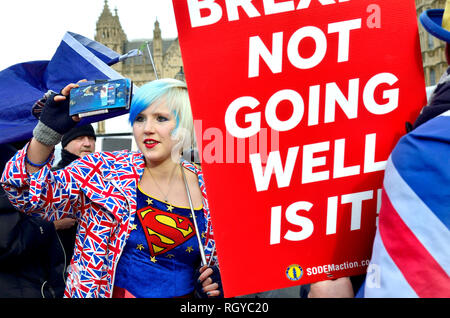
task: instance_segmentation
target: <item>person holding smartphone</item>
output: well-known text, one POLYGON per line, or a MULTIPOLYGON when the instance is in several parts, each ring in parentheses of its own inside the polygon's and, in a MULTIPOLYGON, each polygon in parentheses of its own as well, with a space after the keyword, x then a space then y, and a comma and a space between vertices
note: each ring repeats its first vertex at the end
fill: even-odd
POLYGON ((214 253, 214 243, 205 184, 201 170, 181 157, 182 150, 191 148, 194 136, 193 123, 186 83, 172 79, 160 79, 149 83, 139 88, 133 97, 129 117, 138 151, 98 152, 80 158, 64 169, 51 171, 54 147, 64 134, 77 124, 79 118, 69 116, 69 93, 78 84, 69 84, 60 93, 49 97, 43 109, 31 141, 7 163, 1 182, 12 204, 22 211, 40 213, 44 219, 55 220, 70 215, 76 218, 78 225, 75 248, 66 284, 65 297, 156 297, 160 298, 183 297, 214 297, 223 296, 219 272, 214 253))

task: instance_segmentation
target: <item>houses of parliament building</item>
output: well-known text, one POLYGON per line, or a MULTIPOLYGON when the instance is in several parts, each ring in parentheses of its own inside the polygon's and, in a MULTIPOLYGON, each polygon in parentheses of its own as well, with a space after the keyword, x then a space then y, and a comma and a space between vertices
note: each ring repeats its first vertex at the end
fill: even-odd
MULTIPOLYGON (((184 79, 183 67, 178 38, 174 39, 162 39, 161 32, 158 21, 155 21, 152 39, 148 40, 149 47, 152 52, 154 62, 154 66, 160 78, 168 77, 184 79)), ((133 49, 140 48, 147 40, 139 40, 128 41, 125 31, 122 29, 117 11, 113 14, 109 8, 107 0, 105 0, 103 11, 100 16, 97 22, 95 40, 107 46, 120 54, 124 54, 133 49)), ((435 85, 448 66, 445 57, 445 43, 427 33, 418 21, 420 41, 426 85, 429 86, 435 85)), ((138 86, 155 79, 155 74, 151 60, 147 50, 143 50, 145 55, 128 59, 121 63, 116 64, 113 68, 124 76, 132 79, 134 83, 138 86)), ((446 0, 415 0, 417 13, 417 17, 426 10, 434 8, 444 8, 446 0)))
POLYGON ((178 78, 184 81, 184 75, 182 65, 182 61, 178 38, 174 39, 162 39, 158 20, 154 22, 153 38, 148 40, 138 40, 128 41, 126 34, 120 23, 117 9, 112 13, 108 5, 108 1, 105 0, 103 10, 97 22, 96 27, 95 40, 110 48, 120 54, 124 54, 134 49, 139 49, 147 42, 153 57, 153 64, 146 48, 142 50, 143 55, 137 57, 129 58, 122 62, 112 66, 115 70, 125 77, 132 79, 135 84, 139 86, 156 78, 153 66, 154 65, 159 78, 178 78))
MULTIPOLYGON (((165 78, 169 77, 184 80, 183 66, 178 38, 172 39, 162 39, 161 32, 158 21, 155 21, 152 39, 144 40, 135 40, 129 41, 120 23, 117 10, 112 13, 108 5, 108 1, 104 0, 104 8, 98 19, 96 27, 95 40, 107 46, 120 54, 124 54, 133 49, 141 48, 144 43, 148 43, 153 56, 154 64, 151 60, 147 50, 143 50, 143 55, 141 56, 130 58, 113 66, 113 68, 125 77, 131 78, 136 85, 140 86, 147 82, 156 79, 154 68, 160 78, 165 78)), ((426 86, 434 86, 439 80, 440 76, 444 73, 448 66, 445 57, 445 43, 427 33, 418 20, 420 42, 426 86)), ((436 8, 444 8, 446 0, 415 0, 417 17, 426 10, 436 8)), ((105 125, 103 121, 98 123, 97 133, 105 134, 105 125)))
MULTIPOLYGON (((156 73, 159 78, 176 78, 184 81, 184 74, 180 48, 178 38, 172 39, 162 39, 158 20, 154 22, 153 38, 146 40, 135 40, 129 41, 120 23, 117 9, 112 13, 108 5, 108 1, 104 0, 104 5, 103 10, 97 21, 95 35, 94 39, 99 42, 120 54, 124 54, 134 49, 138 49, 147 43, 149 47, 142 50, 143 55, 135 57, 129 58, 111 67, 123 76, 132 80, 135 85, 139 87, 148 82, 156 79, 156 73), (148 51, 150 50, 153 58, 153 64, 148 51)), ((106 134, 105 121, 100 121, 97 125, 97 134, 106 134)))

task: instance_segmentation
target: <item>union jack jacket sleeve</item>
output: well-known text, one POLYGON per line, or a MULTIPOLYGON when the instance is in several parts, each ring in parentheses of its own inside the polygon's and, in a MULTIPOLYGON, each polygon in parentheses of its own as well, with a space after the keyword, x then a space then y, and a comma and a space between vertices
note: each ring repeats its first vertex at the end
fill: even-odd
POLYGON ((49 221, 53 221, 67 216, 71 214, 75 211, 74 207, 78 205, 78 196, 80 192, 76 183, 68 170, 51 171, 54 155, 51 154, 52 157, 47 164, 38 171, 33 174, 28 173, 26 167, 25 158, 29 143, 23 149, 19 150, 16 154, 6 165, 1 178, 1 182, 12 204, 20 211, 29 214, 37 215, 49 221))

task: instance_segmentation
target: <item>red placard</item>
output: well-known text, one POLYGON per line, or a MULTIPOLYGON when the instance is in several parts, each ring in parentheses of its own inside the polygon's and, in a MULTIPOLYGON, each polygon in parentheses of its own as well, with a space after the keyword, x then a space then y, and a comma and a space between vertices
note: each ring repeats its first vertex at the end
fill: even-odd
POLYGON ((263 1, 173 0, 186 78, 195 120, 197 138, 206 182, 225 295, 229 297, 365 273, 370 258, 377 217, 385 163, 397 141, 405 132, 405 121, 413 122, 426 101, 426 96, 414 1, 314 0, 269 0, 263 1))

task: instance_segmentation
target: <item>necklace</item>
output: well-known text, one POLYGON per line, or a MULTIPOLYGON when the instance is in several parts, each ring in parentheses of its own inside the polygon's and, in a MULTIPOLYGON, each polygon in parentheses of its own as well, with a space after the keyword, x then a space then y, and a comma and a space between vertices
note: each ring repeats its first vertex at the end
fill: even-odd
POLYGON ((166 194, 164 193, 154 177, 151 172, 150 168, 146 167, 149 172, 152 179, 162 195, 163 195, 164 199, 164 200, 167 204, 168 200, 168 196, 170 192, 171 188, 170 185, 171 185, 175 169, 177 166, 178 165, 174 165, 174 167, 172 170, 168 184, 168 190, 166 194))

